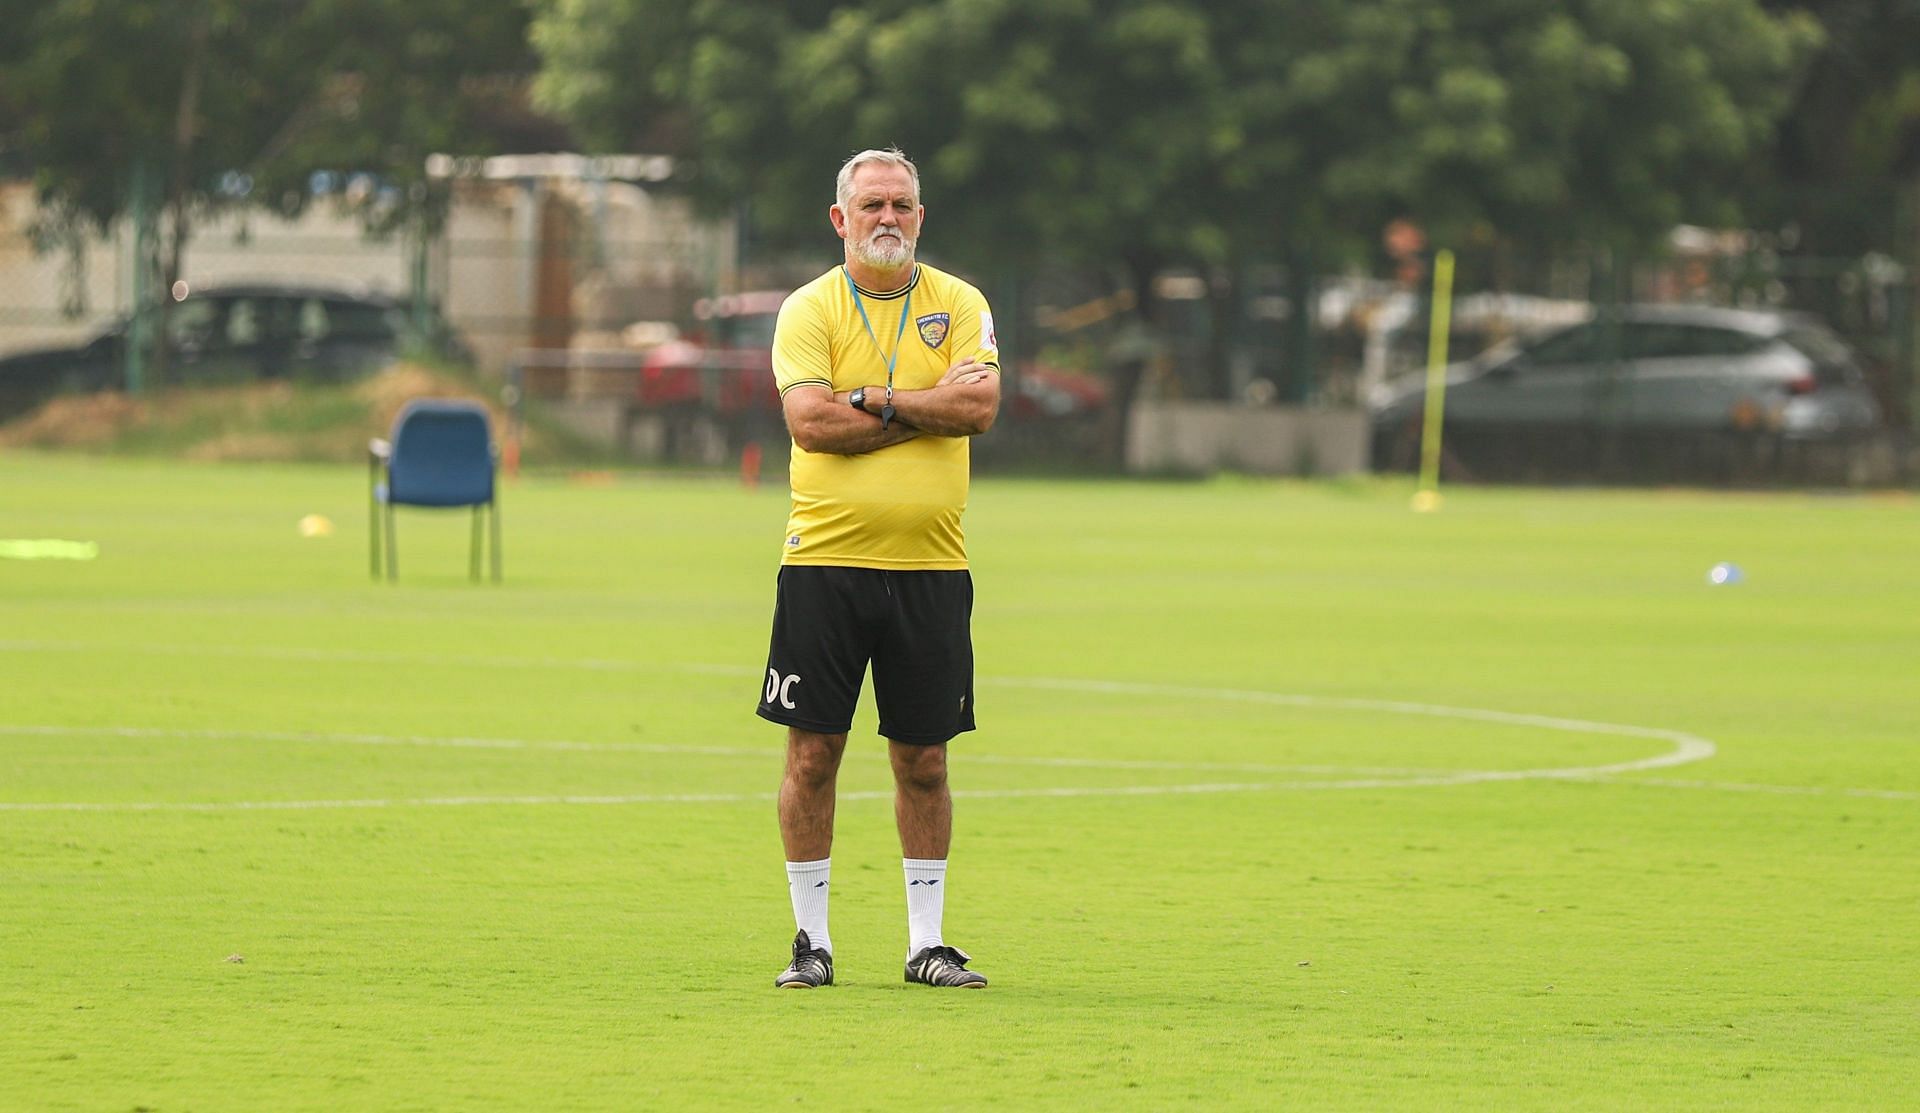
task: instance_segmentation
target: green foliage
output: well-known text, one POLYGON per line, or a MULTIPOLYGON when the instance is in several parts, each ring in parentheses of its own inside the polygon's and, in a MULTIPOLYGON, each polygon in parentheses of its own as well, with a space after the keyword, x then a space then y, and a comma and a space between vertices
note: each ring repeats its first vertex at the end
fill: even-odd
POLYGON ((553 0, 537 22, 542 99, 606 147, 668 133, 679 138, 702 194, 718 206, 751 200, 758 221, 776 233, 818 235, 826 181, 837 162, 856 149, 896 141, 919 159, 929 178, 930 230, 947 252, 984 259, 1213 262, 1311 247, 1369 246, 1387 218, 1408 214, 1455 238, 1488 226, 1519 237, 1618 243, 1657 236, 1678 219, 1722 213, 1737 192, 1739 170, 1765 142, 1817 33, 1804 17, 1769 17, 1754 0, 1610 0, 1570 7, 1541 0, 1369 0, 1357 4, 1320 0, 1096 0, 884 2, 862 6, 683 3, 664 0, 553 0))
POLYGON ((0 88, 0 127, 15 159, 30 168, 56 218, 104 228, 127 211, 133 167, 144 164, 177 216, 246 205, 293 213, 309 203, 308 176, 317 169, 370 174, 384 189, 357 198, 372 221, 390 222, 423 182, 425 154, 444 148, 484 154, 491 117, 516 97, 515 87, 500 78, 527 74, 533 59, 525 42, 526 4, 436 0, 394 4, 368 0, 26 0, 10 11, 5 85, 0 88))
POLYGON ((1758 215, 1768 228, 1795 228, 1794 247, 1808 255, 1833 259, 1891 250, 1917 267, 1920 262, 1900 241, 1911 240, 1911 217, 1902 218, 1898 190, 1920 184, 1920 57, 1913 45, 1920 40, 1920 4, 1910 0, 1815 0, 1797 4, 1823 27, 1827 43, 1795 88, 1791 107, 1781 125, 1779 143, 1768 160, 1756 162, 1756 191, 1763 199, 1758 215))

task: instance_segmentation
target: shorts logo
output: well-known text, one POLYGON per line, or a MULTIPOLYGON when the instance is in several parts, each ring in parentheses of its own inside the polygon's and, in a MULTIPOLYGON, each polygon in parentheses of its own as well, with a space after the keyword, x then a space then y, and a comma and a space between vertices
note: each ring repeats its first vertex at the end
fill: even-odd
POLYGON ((781 706, 790 710, 797 706, 790 697, 791 688, 801 680, 797 674, 783 678, 775 669, 769 668, 764 698, 763 702, 770 705, 777 700, 781 706))
POLYGON ((797 534, 789 536, 785 544, 789 547, 798 547, 801 542, 800 536, 797 534))
POLYGON ((943 312, 925 315, 917 318, 915 324, 921 338, 928 347, 937 349, 946 338, 950 323, 950 314, 943 312))

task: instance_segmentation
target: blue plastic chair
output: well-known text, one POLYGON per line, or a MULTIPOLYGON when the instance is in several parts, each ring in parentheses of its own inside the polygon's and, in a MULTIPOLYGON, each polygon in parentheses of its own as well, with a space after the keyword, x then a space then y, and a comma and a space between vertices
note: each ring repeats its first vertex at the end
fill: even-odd
POLYGON ((383 536, 387 579, 398 579, 394 515, 395 505, 445 508, 471 506, 470 578, 480 579, 481 513, 484 507, 490 524, 492 580, 501 580, 500 518, 496 482, 498 454, 486 409, 475 402, 444 399, 422 399, 408 403, 396 417, 389 440, 373 439, 369 446, 370 484, 370 574, 379 579, 383 536))

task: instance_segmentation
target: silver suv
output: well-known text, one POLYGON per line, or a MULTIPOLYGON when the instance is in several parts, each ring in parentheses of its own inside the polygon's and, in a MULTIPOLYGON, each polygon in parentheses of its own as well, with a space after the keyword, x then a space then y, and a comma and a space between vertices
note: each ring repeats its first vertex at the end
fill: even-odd
MULTIPOLYGON (((1790 314, 1687 306, 1627 306, 1521 344, 1505 344, 1448 370, 1443 445, 1468 471, 1626 471, 1649 475, 1690 475, 1702 470, 1755 469, 1805 456, 1804 446, 1860 446, 1882 430, 1881 412, 1851 351, 1837 336, 1814 322, 1790 314)), ((1417 457, 1425 400, 1424 377, 1414 376, 1387 384, 1371 402, 1375 464, 1388 468, 1410 466, 1417 457)))

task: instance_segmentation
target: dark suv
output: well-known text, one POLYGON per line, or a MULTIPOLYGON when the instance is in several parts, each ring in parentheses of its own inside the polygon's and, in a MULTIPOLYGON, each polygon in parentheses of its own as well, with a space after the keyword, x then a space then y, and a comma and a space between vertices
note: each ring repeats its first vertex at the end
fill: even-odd
MULTIPOLYGON (((420 349, 451 359, 469 361, 471 354, 436 312, 423 335, 417 337, 408 305, 391 297, 316 286, 259 283, 197 289, 172 307, 167 322, 168 357, 165 380, 169 384, 228 382, 286 378, 335 382, 379 370, 406 351, 420 349)), ((123 316, 94 338, 78 346, 0 355, 0 418, 23 412, 56 393, 106 390, 122 386, 129 319, 123 316)))

